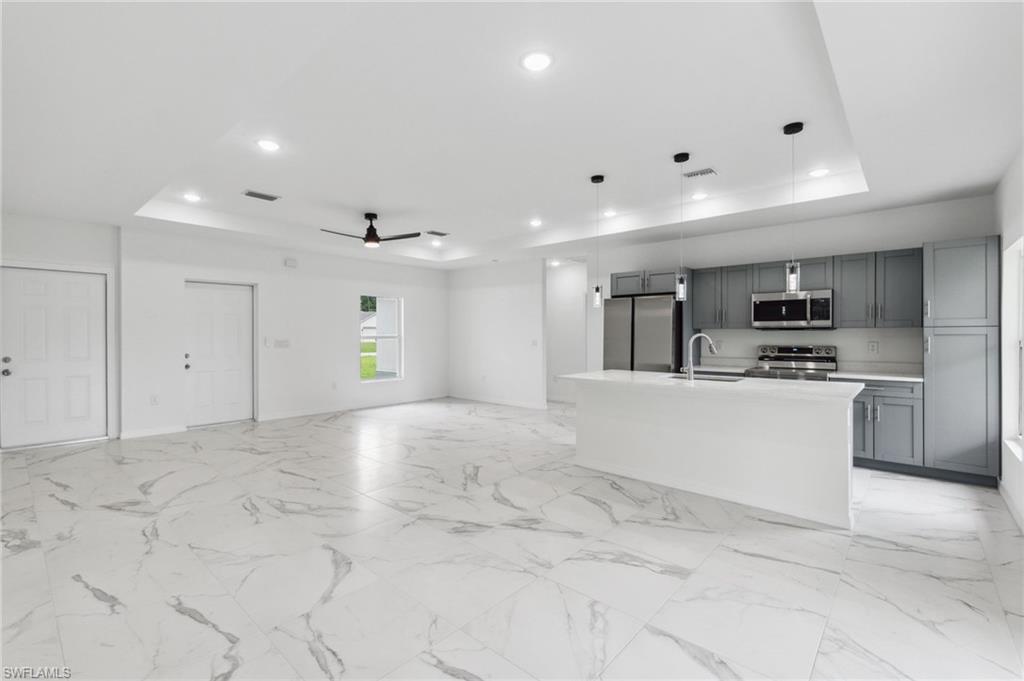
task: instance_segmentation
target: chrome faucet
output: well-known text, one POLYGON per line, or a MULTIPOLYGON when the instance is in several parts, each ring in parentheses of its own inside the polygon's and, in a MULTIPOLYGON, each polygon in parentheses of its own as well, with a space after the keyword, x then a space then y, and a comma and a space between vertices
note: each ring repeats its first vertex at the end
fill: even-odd
POLYGON ((702 337, 708 340, 710 354, 717 354, 718 350, 712 338, 704 333, 699 333, 692 336, 689 341, 688 348, 688 366, 687 371, 689 384, 693 385, 695 380, 694 376, 693 351, 694 341, 702 337))

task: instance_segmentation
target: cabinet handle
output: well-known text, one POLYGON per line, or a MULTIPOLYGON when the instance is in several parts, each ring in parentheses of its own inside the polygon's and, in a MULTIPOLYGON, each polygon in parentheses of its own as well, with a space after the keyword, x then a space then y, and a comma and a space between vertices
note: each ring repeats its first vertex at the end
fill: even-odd
POLYGON ((865 412, 865 419, 869 424, 872 420, 872 408, 870 404, 866 405, 865 412))
POLYGON ((873 319, 873 311, 874 303, 867 303, 866 308, 867 308, 866 317, 867 320, 870 321, 873 319))
POLYGON ((884 305, 880 303, 879 303, 877 307, 878 315, 878 320, 883 321, 885 320, 884 313, 884 305))
POLYGON ((876 405, 875 408, 875 421, 878 423, 882 422, 881 421, 881 405, 876 405))
POLYGON ((932 353, 931 352, 931 336, 927 336, 925 340, 925 352, 928 354, 932 353))
POLYGON ((931 303, 930 299, 925 301, 925 306, 924 313, 926 318, 930 318, 931 316, 931 303))

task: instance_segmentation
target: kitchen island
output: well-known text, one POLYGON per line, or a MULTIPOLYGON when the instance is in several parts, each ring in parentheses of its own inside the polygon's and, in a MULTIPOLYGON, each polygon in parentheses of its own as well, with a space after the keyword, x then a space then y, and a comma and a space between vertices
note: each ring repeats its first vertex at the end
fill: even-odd
POLYGON ((577 384, 577 452, 575 462, 583 466, 762 508, 844 528, 851 528, 852 401, 864 386, 860 383, 698 376, 693 385, 680 374, 607 370, 563 376, 577 384))

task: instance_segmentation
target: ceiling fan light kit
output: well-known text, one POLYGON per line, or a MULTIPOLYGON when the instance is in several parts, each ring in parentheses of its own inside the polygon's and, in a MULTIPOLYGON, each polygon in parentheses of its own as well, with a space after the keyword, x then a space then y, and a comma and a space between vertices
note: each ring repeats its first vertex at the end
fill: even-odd
POLYGON ((373 222, 378 219, 378 214, 371 212, 366 212, 363 217, 369 222, 365 235, 361 236, 355 235, 322 228, 321 231, 332 234, 361 240, 365 248, 379 248, 382 242, 394 241, 421 237, 421 232, 408 233, 384 237, 379 235, 373 222))

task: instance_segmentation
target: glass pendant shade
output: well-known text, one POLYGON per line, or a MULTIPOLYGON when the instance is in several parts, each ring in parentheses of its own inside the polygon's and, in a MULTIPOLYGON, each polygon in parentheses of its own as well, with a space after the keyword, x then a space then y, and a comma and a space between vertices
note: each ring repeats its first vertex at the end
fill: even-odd
POLYGON ((600 285, 595 285, 592 295, 592 308, 601 308, 603 303, 603 297, 602 290, 600 285))
POLYGON ((685 274, 680 273, 677 279, 675 291, 675 300, 679 302, 685 302, 687 298, 687 278, 685 274))
POLYGON ((800 291, 800 262, 792 261, 786 264, 786 292, 796 292, 800 291))

